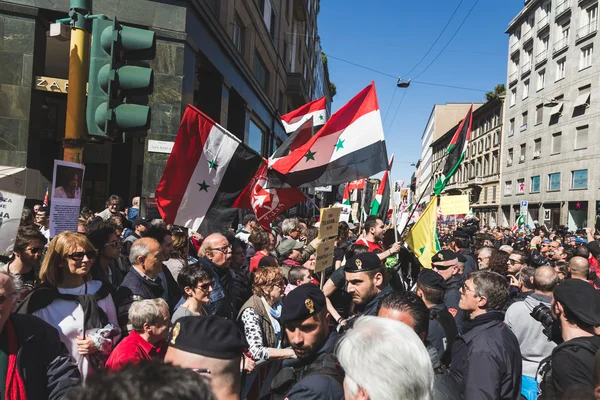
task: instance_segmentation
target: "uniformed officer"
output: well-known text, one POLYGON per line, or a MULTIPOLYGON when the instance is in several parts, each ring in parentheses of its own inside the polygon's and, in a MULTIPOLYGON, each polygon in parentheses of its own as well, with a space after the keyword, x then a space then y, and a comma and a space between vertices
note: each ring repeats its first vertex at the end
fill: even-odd
POLYGON ((444 297, 443 301, 451 315, 454 317, 459 331, 462 324, 466 319, 466 314, 458 306, 461 295, 459 289, 463 282, 463 275, 460 274, 458 263, 457 255, 453 252, 449 250, 441 250, 432 257, 432 270, 441 275, 445 282, 447 287, 444 293, 444 297))
POLYGON ((360 254, 347 261, 344 267, 347 285, 347 292, 352 295, 352 300, 358 315, 366 315, 377 316, 382 298, 388 293, 392 291, 385 276, 385 266, 382 265, 377 254, 368 252, 360 254))
POLYGON ((298 359, 284 361, 283 368, 273 379, 271 383, 272 399, 306 400, 311 399, 340 400, 344 398, 343 382, 344 374, 338 366, 334 353, 338 338, 337 332, 331 331, 329 326, 330 316, 327 309, 325 296, 318 286, 311 283, 299 286, 288 294, 284 301, 280 321, 285 327, 285 331, 290 344, 298 359))
POLYGON ((446 283, 440 274, 428 269, 424 269, 419 275, 416 288, 416 294, 424 301, 430 312, 430 317, 428 334, 427 339, 436 349, 443 364, 449 367, 451 359, 452 346, 454 339, 458 333, 456 322, 444 303, 444 294, 447 289, 446 283))

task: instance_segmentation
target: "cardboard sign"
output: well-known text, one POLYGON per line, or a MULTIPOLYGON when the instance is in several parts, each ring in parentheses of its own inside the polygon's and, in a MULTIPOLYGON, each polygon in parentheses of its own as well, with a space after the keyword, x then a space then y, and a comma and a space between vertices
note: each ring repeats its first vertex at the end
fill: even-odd
POLYGON ((316 253, 315 268, 315 274, 325 270, 333 265, 335 244, 335 238, 321 243, 317 245, 316 253))
POLYGON ((12 254, 12 250, 20 222, 24 204, 25 196, 7 191, 0 191, 0 254, 7 255, 12 254))
POLYGON ((468 214, 470 209, 469 204, 469 200, 468 195, 457 195, 453 196, 441 196, 440 199, 441 215, 447 215, 468 214))
POLYGON ((341 208, 335 207, 329 208, 324 208, 320 210, 320 221, 318 235, 318 239, 324 239, 337 236, 338 232, 338 226, 340 218, 341 212, 341 208))

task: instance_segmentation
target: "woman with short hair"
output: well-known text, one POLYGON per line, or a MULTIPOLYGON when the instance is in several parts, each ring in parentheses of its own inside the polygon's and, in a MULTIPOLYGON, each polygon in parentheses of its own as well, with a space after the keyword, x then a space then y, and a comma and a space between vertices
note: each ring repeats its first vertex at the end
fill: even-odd
POLYGON ((260 231, 254 230, 249 237, 249 240, 252 244, 256 252, 250 261, 250 265, 249 270, 252 274, 258 270, 258 264, 261 259, 266 256, 270 255, 271 241, 270 234, 264 231, 260 231))
POLYGON ((187 316, 203 316, 208 314, 204 307, 210 300, 210 294, 214 288, 214 282, 209 271, 201 267, 195 266, 185 266, 180 271, 177 279, 179 287, 185 300, 175 311, 172 316, 171 321, 173 324, 180 318, 187 316))

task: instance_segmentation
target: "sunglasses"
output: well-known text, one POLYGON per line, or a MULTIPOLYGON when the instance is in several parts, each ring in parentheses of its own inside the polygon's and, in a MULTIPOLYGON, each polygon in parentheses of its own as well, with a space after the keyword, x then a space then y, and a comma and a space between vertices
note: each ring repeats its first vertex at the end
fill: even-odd
POLYGON ((520 261, 512 259, 508 259, 507 262, 511 265, 518 264, 522 263, 520 261))
POLYGON ((215 282, 214 281, 210 281, 196 287, 196 288, 205 292, 209 290, 210 287, 214 287, 215 286, 215 282))
POLYGON ((114 248, 117 248, 122 246, 122 242, 121 241, 117 239, 117 240, 110 242, 105 244, 105 246, 110 246, 114 248))
POLYGON ((453 267, 457 265, 441 265, 433 264, 432 267, 438 270, 443 271, 453 267))
POLYGON ((67 256, 69 258, 73 260, 74 261, 82 261, 84 258, 84 256, 91 260, 96 258, 97 254, 98 253, 94 250, 89 250, 91 251, 81 252, 75 252, 67 256))
POLYGON ((17 295, 17 293, 15 292, 5 295, 3 294, 0 294, 0 305, 4 303, 7 299, 12 299, 16 297, 17 295))
POLYGON ((33 254, 35 254, 42 253, 44 248, 42 247, 37 247, 35 248, 26 248, 33 254))

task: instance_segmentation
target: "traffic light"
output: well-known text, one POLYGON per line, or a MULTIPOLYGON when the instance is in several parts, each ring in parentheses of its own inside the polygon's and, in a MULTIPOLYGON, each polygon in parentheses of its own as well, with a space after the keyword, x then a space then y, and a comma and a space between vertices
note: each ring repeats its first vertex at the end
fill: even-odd
POLYGON ((155 33, 152 31, 124 26, 118 23, 116 19, 112 20, 97 18, 92 21, 92 37, 86 118, 89 135, 116 139, 120 133, 146 130, 150 127, 151 111, 149 106, 135 103, 145 102, 142 98, 151 94, 153 89, 153 70, 149 66, 148 60, 154 59, 156 48, 155 33))

